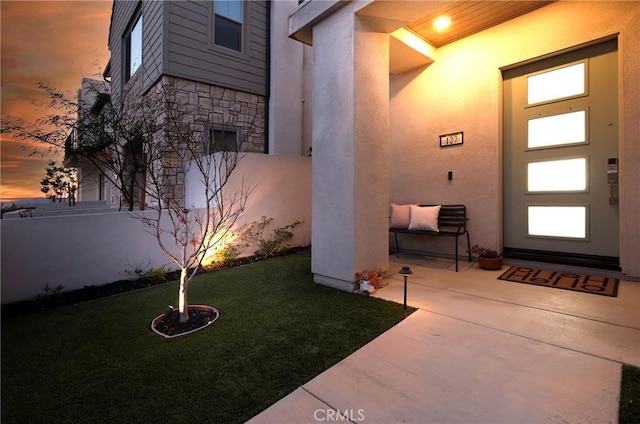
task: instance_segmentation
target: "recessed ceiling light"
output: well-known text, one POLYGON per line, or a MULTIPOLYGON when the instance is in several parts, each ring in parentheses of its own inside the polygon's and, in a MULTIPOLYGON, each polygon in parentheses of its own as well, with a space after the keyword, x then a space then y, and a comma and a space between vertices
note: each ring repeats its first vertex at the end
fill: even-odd
POLYGON ((435 20, 433 25, 436 30, 441 31, 442 31, 448 28, 451 24, 451 19, 447 16, 440 16, 435 20))

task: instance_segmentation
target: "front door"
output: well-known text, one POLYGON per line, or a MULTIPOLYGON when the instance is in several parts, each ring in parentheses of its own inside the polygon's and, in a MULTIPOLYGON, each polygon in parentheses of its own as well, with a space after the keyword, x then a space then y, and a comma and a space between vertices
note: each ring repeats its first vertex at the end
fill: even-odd
POLYGON ((617 41, 616 39, 504 71, 504 251, 507 256, 552 259, 562 258, 570 263, 602 262, 617 265, 619 254, 618 233, 617 176, 617 41))

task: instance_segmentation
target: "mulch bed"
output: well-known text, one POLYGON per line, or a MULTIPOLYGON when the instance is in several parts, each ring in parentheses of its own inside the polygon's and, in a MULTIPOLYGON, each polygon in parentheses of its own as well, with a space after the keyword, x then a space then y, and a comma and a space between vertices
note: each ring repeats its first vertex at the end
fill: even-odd
POLYGON ((215 309, 207 310, 192 308, 188 309, 189 320, 187 322, 181 323, 178 309, 174 309, 165 315, 158 318, 156 324, 152 323, 152 327, 158 332, 166 336, 173 337, 192 332, 206 326, 213 321, 218 318, 219 313, 215 309))
POLYGON ((166 283, 179 279, 179 271, 167 273, 164 281, 160 281, 152 282, 144 279, 122 280, 102 285, 97 285, 85 286, 84 288, 38 296, 34 299, 21 301, 2 305, 1 315, 3 320, 6 319, 40 312, 61 307, 124 293, 166 283))

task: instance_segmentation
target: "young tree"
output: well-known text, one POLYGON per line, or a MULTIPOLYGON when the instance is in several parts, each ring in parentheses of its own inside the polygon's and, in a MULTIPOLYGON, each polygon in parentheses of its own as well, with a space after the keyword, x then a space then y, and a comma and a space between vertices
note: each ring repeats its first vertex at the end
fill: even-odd
POLYGON ((156 98, 142 97, 127 94, 123 97, 128 101, 113 101, 103 81, 85 80, 86 84, 75 99, 54 87, 44 84, 38 84, 50 100, 47 106, 47 113, 32 123, 13 117, 4 118, 2 131, 31 144, 33 148, 30 155, 64 152, 66 163, 74 163, 80 160, 90 163, 121 193, 121 200, 131 212, 137 206, 144 208, 144 197, 143 174, 146 167, 144 154, 145 146, 162 128, 163 105, 156 98))
POLYGON ((190 106, 181 102, 170 84, 162 84, 154 93, 166 107, 162 132, 156 135, 157 141, 146 146, 149 163, 145 171, 148 184, 147 194, 152 201, 145 212, 136 213, 137 218, 141 220, 149 233, 153 235, 162 251, 181 270, 178 298, 180 322, 188 322, 188 288, 194 276, 200 271, 207 252, 227 236, 243 212, 252 189, 242 183, 236 191, 226 190, 233 171, 237 168, 246 139, 252 135, 256 116, 252 115, 250 125, 241 136, 231 141, 224 134, 233 132, 238 116, 228 115, 225 122, 218 122, 218 134, 223 134, 222 140, 216 139, 214 131, 207 131, 207 123, 212 120, 213 107, 207 107, 204 111, 199 109, 203 102, 190 106), (189 184, 198 186, 199 200, 188 199, 186 191, 189 184), (168 173, 171 166, 184 172, 168 173), (192 117, 205 117, 198 121, 192 117))
POLYGON ((41 190, 46 196, 54 202, 57 200, 61 203, 66 194, 68 200, 69 206, 75 205, 75 195, 78 186, 77 175, 77 170, 74 168, 61 167, 57 166, 55 161, 48 161, 48 168, 45 168, 46 175, 41 181, 41 190))
MULTIPOLYGON (((82 102, 71 101, 56 89, 42 85, 51 99, 51 105, 62 112, 47 116, 34 125, 27 125, 21 121, 13 121, 5 127, 24 140, 33 140, 49 148, 65 148, 67 157, 76 156, 94 164, 107 180, 120 190, 132 216, 141 221, 146 231, 154 236, 161 250, 181 271, 178 298, 180 321, 185 323, 189 318, 188 288, 194 276, 199 272, 208 251, 226 237, 244 211, 251 189, 242 183, 236 191, 225 190, 233 171, 237 168, 245 142, 255 135, 255 124, 259 118, 260 108, 240 113, 240 108, 221 114, 214 106, 215 97, 199 99, 196 104, 189 103, 176 90, 171 80, 162 79, 154 88, 143 96, 133 92, 125 92, 115 101, 97 88, 94 96, 101 102, 98 114, 94 102, 88 110, 82 102), (189 201, 186 193, 187 185, 196 183, 199 187, 199 201, 189 201), (78 119, 71 119, 68 112, 76 107, 78 119), (48 131, 41 129, 54 127, 48 131), (211 126, 215 122, 215 131, 211 126)), ((225 97, 226 89, 216 90, 219 100, 225 97)))

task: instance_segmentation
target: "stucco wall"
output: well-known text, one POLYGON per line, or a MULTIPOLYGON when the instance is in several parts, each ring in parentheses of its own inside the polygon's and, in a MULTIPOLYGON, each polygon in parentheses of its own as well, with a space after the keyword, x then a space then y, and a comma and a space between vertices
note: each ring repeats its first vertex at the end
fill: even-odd
POLYGON ((302 143, 304 122, 303 115, 303 71, 304 45, 287 37, 288 26, 287 21, 289 13, 297 7, 297 1, 293 0, 271 2, 271 46, 269 102, 269 154, 296 156, 301 155, 306 151, 302 143))
MULTIPOLYGON (((243 188, 252 190, 248 200, 241 220, 237 226, 260 219, 265 216, 273 219, 272 228, 279 227, 290 224, 296 220, 305 222, 295 232, 294 245, 301 246, 307 246, 311 244, 311 158, 300 156, 295 157, 270 155, 255 153, 242 153, 242 157, 224 189, 225 196, 232 196, 243 188)), ((199 180, 199 172, 187 172, 186 181, 186 204, 200 207, 204 205, 202 184, 199 180)), ((251 255, 252 251, 247 251, 243 253, 251 255)))
MULTIPOLYGON (((438 49, 435 62, 423 70, 391 77, 390 181, 391 185, 390 201, 396 202, 463 203, 467 205, 472 242, 491 247, 501 247, 501 167, 502 124, 501 93, 502 82, 500 68, 570 48, 608 36, 619 34, 620 87, 619 94, 619 154, 621 161, 621 201, 620 205, 621 265, 624 272, 632 276, 640 275, 640 226, 637 212, 640 208, 640 126, 640 39, 636 25, 640 18, 640 2, 558 2, 488 30, 438 49), (464 145, 440 149, 438 135, 464 130, 464 145), (447 181, 447 171, 453 171, 453 181, 447 181)), ((438 245, 436 240, 429 242, 431 250, 451 252, 450 243, 438 245)))
MULTIPOLYGON (((246 210, 242 218, 242 222, 251 222, 265 216, 274 218, 272 228, 288 225, 297 220, 305 222, 296 229, 293 244, 299 246, 307 246, 311 244, 311 157, 287 157, 270 155, 246 154, 242 160, 238 169, 234 172, 228 186, 228 190, 235 190, 243 182, 250 187, 255 187, 248 200, 246 210)), ((253 250, 244 253, 252 254, 253 250)))
MULTIPOLYGON (((250 153, 243 153, 237 168, 233 172, 224 190, 227 195, 239 192, 243 185, 247 188, 252 188, 243 216, 239 225, 259 219, 263 216, 274 218, 273 224, 274 228, 290 224, 297 220, 304 221, 303 225, 296 230, 294 244, 302 246, 311 244, 311 157, 291 157, 250 153)), ((192 204, 197 207, 203 205, 202 193, 197 173, 187 173, 186 181, 187 187, 186 198, 187 204, 192 204)))
POLYGON ((314 26, 313 69, 313 214, 312 271, 316 282, 351 291, 354 272, 360 269, 380 268, 385 270, 388 265, 386 238, 388 233, 386 209, 388 198, 388 118, 389 114, 388 67, 388 36, 372 29, 364 22, 354 16, 358 3, 349 3, 314 26))
POLYGON ((168 259, 162 254, 151 236, 144 232, 141 223, 124 212, 3 220, 0 224, 2 232, 1 244, 2 250, 2 304, 31 298, 44 293, 45 284, 51 287, 63 285, 65 291, 92 285, 99 285, 130 278, 125 271, 130 270, 136 265, 151 265, 156 267, 168 264, 168 259))
MULTIPOLYGON (((61 284, 67 290, 82 288, 86 285, 99 285, 132 277, 125 272, 137 265, 157 267, 170 264, 169 259, 160 251, 154 238, 145 231, 140 221, 131 217, 127 212, 110 212, 97 214, 77 214, 64 216, 6 219, 0 220, 2 265, 1 269, 2 294, 1 303, 6 303, 31 298, 44 293, 43 288, 47 285, 54 287, 61 284)), ((304 157, 289 158, 248 153, 246 158, 242 160, 227 188, 235 191, 243 178, 248 186, 255 186, 248 202, 246 211, 237 224, 242 225, 265 216, 274 218, 273 227, 288 225, 297 219, 306 222, 295 230, 292 246, 306 246, 310 244, 310 213, 311 159, 304 157)), ((251 255, 255 249, 251 248, 244 251, 241 255, 251 255)))

